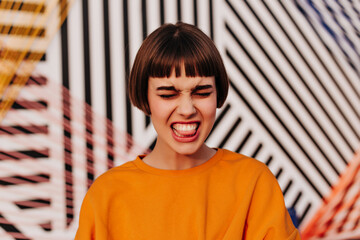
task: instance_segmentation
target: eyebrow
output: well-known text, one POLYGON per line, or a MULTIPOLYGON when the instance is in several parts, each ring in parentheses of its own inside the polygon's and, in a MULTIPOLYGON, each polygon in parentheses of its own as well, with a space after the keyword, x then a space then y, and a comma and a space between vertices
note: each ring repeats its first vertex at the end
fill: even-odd
POLYGON ((194 91, 208 89, 210 89, 214 87, 211 85, 200 85, 196 86, 193 90, 194 91))
MULTIPOLYGON (((210 89, 214 87, 211 85, 199 85, 197 86, 193 89, 191 90, 195 91, 199 90, 210 89)), ((177 91, 174 86, 161 86, 155 89, 158 90, 164 90, 173 91, 177 91)))
POLYGON ((175 87, 171 86, 161 86, 156 89, 157 90, 167 90, 176 91, 175 87))

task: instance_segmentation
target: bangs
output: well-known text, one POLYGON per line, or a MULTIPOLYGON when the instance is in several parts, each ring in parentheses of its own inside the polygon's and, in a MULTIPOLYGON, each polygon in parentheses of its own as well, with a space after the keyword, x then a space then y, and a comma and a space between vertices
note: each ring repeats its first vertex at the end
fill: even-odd
POLYGON ((158 46, 158 51, 154 51, 158 54, 153 55, 148 66, 148 73, 150 77, 169 77, 175 69, 175 76, 180 77, 183 64, 185 68, 185 73, 187 77, 204 76, 204 77, 213 76, 218 76, 217 71, 218 67, 215 62, 216 57, 214 58, 209 47, 199 45, 199 42, 195 42, 191 39, 178 35, 178 36, 167 40, 158 46))

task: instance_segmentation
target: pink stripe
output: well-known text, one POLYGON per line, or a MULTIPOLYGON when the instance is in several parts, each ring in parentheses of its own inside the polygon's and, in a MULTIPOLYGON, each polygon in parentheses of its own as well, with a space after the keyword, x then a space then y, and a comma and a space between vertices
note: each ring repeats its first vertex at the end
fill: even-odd
POLYGON ((48 107, 46 106, 45 106, 39 102, 34 101, 22 100, 16 100, 15 103, 25 108, 25 109, 40 110, 45 109, 48 107))
POLYGON ((47 83, 47 78, 44 76, 30 76, 29 80, 26 83, 26 85, 46 85, 47 83))
MULTIPOLYGON (((11 160, 28 159, 34 159, 35 157, 30 156, 24 153, 16 151, 12 151, 6 152, 2 151, 4 152, 0 153, 0 160, 11 160)), ((32 149, 26 151, 32 151, 36 152, 41 155, 48 156, 49 156, 49 149, 45 149, 39 150, 32 149)))
POLYGON ((34 125, 21 125, 17 126, 4 126, 0 127, 0 135, 11 134, 29 134, 17 128, 19 128, 20 127, 30 132, 31 132, 31 134, 48 134, 48 128, 47 126, 39 125, 40 126, 34 125))
MULTIPOLYGON (((14 204, 23 206, 27 207, 36 208, 45 207, 49 207, 50 205, 50 203, 45 203, 36 202, 29 200, 27 201, 22 201, 14 202, 14 204)), ((43 200, 51 202, 50 201, 50 199, 40 199, 43 200)))
MULTIPOLYGON (((6 182, 12 184, 33 184, 40 183, 49 182, 49 178, 40 176, 32 175, 24 176, 26 175, 18 175, 16 176, 8 177, 4 177, 0 178, 0 181, 6 182), (15 177, 25 178, 24 179, 20 179, 15 177)), ((47 176, 49 175, 44 174, 47 176)))

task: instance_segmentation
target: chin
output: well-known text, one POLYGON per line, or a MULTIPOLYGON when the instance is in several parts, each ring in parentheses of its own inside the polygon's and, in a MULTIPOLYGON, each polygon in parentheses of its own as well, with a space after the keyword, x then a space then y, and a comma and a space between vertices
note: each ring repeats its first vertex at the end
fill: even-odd
POLYGON ((175 146, 173 150, 179 154, 184 155, 193 155, 199 152, 201 148, 202 145, 200 145, 192 143, 183 143, 182 146, 175 146))

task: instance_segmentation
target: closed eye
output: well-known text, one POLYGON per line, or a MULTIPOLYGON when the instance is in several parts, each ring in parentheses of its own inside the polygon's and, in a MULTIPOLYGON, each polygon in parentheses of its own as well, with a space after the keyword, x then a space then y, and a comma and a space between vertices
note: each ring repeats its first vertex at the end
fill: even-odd
POLYGON ((213 92, 209 92, 201 93, 203 92, 199 93, 195 93, 195 95, 204 97, 211 96, 209 95, 213 92))
POLYGON ((176 96, 176 94, 165 94, 167 95, 163 94, 158 96, 162 97, 160 98, 168 99, 172 98, 176 96))

